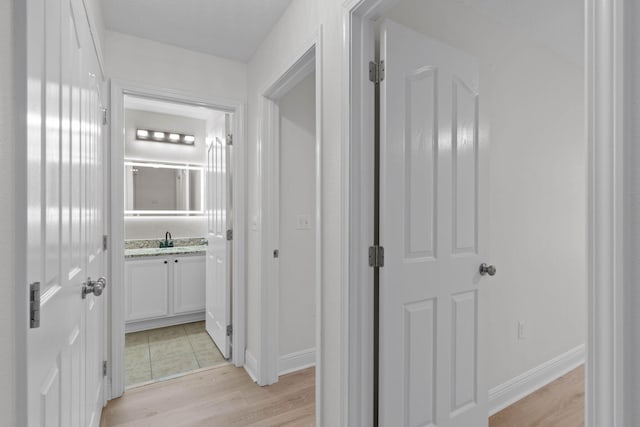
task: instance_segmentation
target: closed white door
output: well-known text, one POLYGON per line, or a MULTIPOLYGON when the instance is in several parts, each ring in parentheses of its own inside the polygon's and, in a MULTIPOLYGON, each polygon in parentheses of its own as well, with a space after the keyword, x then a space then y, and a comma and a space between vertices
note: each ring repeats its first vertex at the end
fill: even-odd
POLYGON ((382 25, 380 58, 384 61, 385 75, 380 87, 381 148, 380 185, 380 243, 385 249, 384 267, 380 269, 379 415, 381 426, 432 426, 477 427, 486 426, 488 416, 485 360, 486 336, 485 289, 489 282, 479 271, 480 264, 486 261, 488 242, 487 166, 488 146, 478 65, 471 56, 386 20, 382 25))
POLYGON ((101 245, 103 206, 93 199, 103 195, 101 154, 104 148, 101 136, 101 108, 98 90, 101 81, 83 3, 79 0, 37 0, 28 2, 28 45, 28 180, 27 184, 28 212, 28 278, 34 289, 40 285, 39 327, 34 321, 27 337, 28 391, 28 426, 77 426, 98 425, 102 403, 102 313, 103 297, 82 299, 82 288, 90 273, 95 279, 103 274, 104 262, 101 245))
POLYGON ((208 224, 206 259, 206 329, 225 358, 230 358, 230 334, 227 327, 231 324, 230 298, 231 282, 230 271, 231 251, 230 220, 229 181, 228 177, 229 151, 227 144, 228 114, 214 124, 209 135, 210 144, 208 148, 206 176, 206 200, 208 224))

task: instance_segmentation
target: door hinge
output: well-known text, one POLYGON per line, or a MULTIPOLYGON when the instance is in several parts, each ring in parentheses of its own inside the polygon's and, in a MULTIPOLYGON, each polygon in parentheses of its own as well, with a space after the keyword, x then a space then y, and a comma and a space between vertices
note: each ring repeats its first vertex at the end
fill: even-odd
POLYGON ((108 237, 107 235, 103 235, 103 251, 106 251, 108 248, 108 237))
POLYGON ((229 241, 233 240, 233 231, 232 229, 228 229, 226 233, 226 239, 229 241))
POLYGON ((279 258, 279 251, 278 249, 274 249, 273 254, 273 258, 279 258))
POLYGON ((230 337, 232 335, 233 329, 232 325, 228 325, 226 328, 226 336, 230 337))
POLYGON ((41 295, 40 282, 35 282, 30 285, 29 295, 30 299, 30 328, 40 328, 40 305, 41 295))
POLYGON ((374 268, 379 267, 384 267, 384 247, 376 245, 369 247, 369 265, 374 268))
POLYGON ((228 134, 227 137, 226 143, 228 146, 232 146, 233 144, 233 136, 232 134, 228 134))
POLYGON ((385 74, 385 64, 383 60, 378 63, 370 60, 369 65, 369 80, 374 83, 378 84, 384 80, 385 74))
POLYGON ((108 109, 106 108, 102 108, 102 125, 104 126, 108 124, 108 109))
POLYGON ((102 370, 103 376, 107 377, 107 361, 103 361, 102 370))

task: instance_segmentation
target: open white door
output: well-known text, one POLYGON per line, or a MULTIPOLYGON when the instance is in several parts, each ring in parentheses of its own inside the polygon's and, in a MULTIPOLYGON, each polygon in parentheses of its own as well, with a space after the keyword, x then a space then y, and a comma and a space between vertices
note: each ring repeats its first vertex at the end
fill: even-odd
POLYGON ((384 248, 384 267, 380 268, 379 417, 381 426, 425 426, 480 427, 488 424, 487 388, 485 363, 486 333, 485 278, 479 273, 479 266, 487 259, 488 194, 487 179, 488 140, 482 118, 483 99, 480 93, 478 63, 468 55, 389 21, 382 24, 380 59, 384 61, 385 75, 380 87, 380 243, 384 248))
POLYGON ((103 328, 102 318, 104 298, 96 294, 83 299, 83 287, 89 276, 96 279, 103 274, 104 262, 101 240, 103 232, 103 194, 102 155, 104 148, 101 130, 102 118, 99 91, 102 82, 83 2, 79 0, 34 0, 28 4, 28 182, 28 279, 32 288, 33 309, 40 303, 39 311, 32 309, 32 326, 27 335, 28 393, 28 426, 98 426, 103 400, 102 392, 103 328))
POLYGON ((226 360, 230 357, 231 313, 230 307, 231 289, 231 245, 232 237, 231 225, 229 179, 230 172, 228 168, 230 152, 227 139, 228 123, 229 119, 228 114, 220 115, 219 119, 214 122, 208 133, 208 137, 210 144, 208 148, 206 176, 206 200, 208 223, 206 265, 206 329, 226 360))

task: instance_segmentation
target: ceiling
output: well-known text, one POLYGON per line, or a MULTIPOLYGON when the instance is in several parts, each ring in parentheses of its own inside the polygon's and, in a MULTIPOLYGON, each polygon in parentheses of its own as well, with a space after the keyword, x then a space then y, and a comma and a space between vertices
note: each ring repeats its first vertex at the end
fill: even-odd
POLYGON ((584 53, 584 0, 458 0, 462 3, 483 15, 489 17, 508 28, 520 33, 529 39, 545 46, 575 63, 582 64, 584 53))
POLYGON ((106 29, 169 44, 191 50, 245 62, 249 60, 273 26, 281 16, 292 0, 102 0, 103 12, 106 29))

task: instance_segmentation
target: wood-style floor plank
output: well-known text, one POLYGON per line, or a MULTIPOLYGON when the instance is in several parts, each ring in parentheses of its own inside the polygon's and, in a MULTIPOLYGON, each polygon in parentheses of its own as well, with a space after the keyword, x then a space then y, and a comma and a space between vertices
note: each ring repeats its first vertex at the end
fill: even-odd
POLYGON ((585 392, 584 367, 581 366, 521 400, 490 417, 489 427, 584 427, 584 398, 585 392))
MULTIPOLYGON (((123 397, 109 402, 103 413, 101 427, 162 427, 166 426, 239 427, 251 426, 270 427, 280 426, 301 427, 313 426, 315 418, 315 370, 311 368, 281 377, 279 383, 266 387, 258 387, 243 370, 227 364, 191 374, 175 379, 128 390, 123 397)), ((489 421, 489 427, 579 427, 584 425, 584 368, 580 367, 491 417, 489 421)))
POLYGON ((104 410, 100 427, 191 426, 223 427, 244 426, 313 426, 315 418, 315 372, 313 368, 282 376, 277 384, 266 387, 260 387, 253 382, 243 369, 227 364, 170 380, 127 390, 123 397, 111 401, 104 410))

